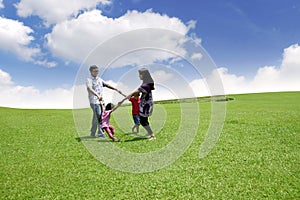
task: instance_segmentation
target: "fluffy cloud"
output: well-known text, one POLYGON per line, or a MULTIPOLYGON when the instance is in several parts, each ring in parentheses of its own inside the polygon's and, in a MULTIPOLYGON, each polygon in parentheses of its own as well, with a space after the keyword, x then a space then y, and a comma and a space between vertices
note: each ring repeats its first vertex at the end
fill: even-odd
POLYGON ((33 31, 30 27, 26 26, 21 22, 13 20, 0 17, 0 49, 12 52, 19 56, 22 59, 26 61, 32 61, 34 56, 35 56, 40 53, 40 49, 38 48, 33 48, 29 47, 29 46, 34 39, 30 34, 34 32, 33 31))
POLYGON ((4 0, 0 0, 0 9, 3 8, 4 8, 3 1, 4 0))
POLYGON ((284 50, 282 63, 280 67, 272 66, 266 66, 259 69, 254 79, 250 84, 250 92, 276 91, 300 91, 300 47, 298 44, 294 44, 284 50))
POLYGON ((6 72, 0 69, 0 105, 7 107, 30 108, 72 108, 73 93, 73 89, 68 90, 68 89, 59 88, 53 89, 49 89, 42 92, 34 87, 30 86, 23 86, 17 85, 12 81, 12 77, 6 72))
MULTIPOLYGON (((255 76, 252 80, 246 80, 245 77, 229 73, 227 68, 219 68, 213 71, 211 75, 203 79, 195 80, 190 83, 190 84, 194 91, 197 96, 202 96, 211 95, 210 88, 217 88, 213 85, 218 78, 222 80, 223 93, 228 94, 250 93, 263 92, 288 91, 300 91, 300 47, 298 44, 294 44, 284 50, 282 63, 279 67, 273 66, 266 66, 259 68, 255 76)), ((221 92, 222 88, 220 88, 220 94, 221 92)))
POLYGON ((122 64, 139 64, 150 63, 156 60, 166 59, 174 56, 169 53, 158 50, 154 51, 146 48, 155 46, 158 49, 172 49, 185 55, 185 50, 180 46, 189 30, 193 26, 191 22, 187 26, 177 18, 171 18, 165 15, 158 14, 148 10, 142 13, 137 11, 129 11, 124 15, 118 18, 109 18, 102 15, 101 11, 97 10, 93 10, 80 15, 75 19, 68 20, 55 25, 52 32, 46 35, 47 45, 53 54, 64 59, 81 62, 94 50, 97 45, 102 44, 115 36, 120 36, 121 33, 129 33, 127 31, 147 29, 135 34, 128 34, 116 41, 109 44, 108 48, 103 52, 94 52, 95 56, 91 62, 97 63, 106 58, 115 57, 116 52, 124 53, 127 47, 138 50, 134 52, 129 52, 126 56, 120 57, 119 63, 115 63, 115 65, 122 64), (153 31, 149 28, 168 30, 174 31, 174 34, 165 34, 153 31))
POLYGON ((191 59, 195 60, 193 59, 199 59, 199 61, 202 57, 202 54, 200 53, 194 53, 193 55, 192 53, 191 59))
POLYGON ((151 76, 152 76, 152 77, 155 81, 156 82, 162 83, 168 81, 170 81, 174 76, 174 74, 166 72, 167 71, 162 70, 158 70, 154 72, 153 72, 151 76))
POLYGON ((8 73, 3 71, 0 69, 0 87, 2 88, 6 87, 10 87, 13 83, 11 79, 11 77, 8 73))
POLYGON ((21 60, 28 62, 32 62, 37 65, 40 65, 48 67, 56 67, 56 62, 50 62, 46 59, 42 60, 38 60, 43 56, 39 47, 32 47, 33 45, 34 38, 31 34, 34 32, 30 27, 26 26, 21 22, 15 20, 4 18, 0 16, 0 49, 16 54, 21 60))
POLYGON ((22 0, 14 6, 17 8, 17 14, 22 17, 27 17, 33 15, 39 16, 40 18, 44 20, 47 25, 56 23, 61 22, 71 17, 77 16, 80 11, 85 10, 90 10, 96 8, 97 5, 100 4, 104 5, 111 4, 111 0, 86 0, 82 1, 64 0, 63 1, 59 0, 38 0, 40 1, 32 0, 22 0))

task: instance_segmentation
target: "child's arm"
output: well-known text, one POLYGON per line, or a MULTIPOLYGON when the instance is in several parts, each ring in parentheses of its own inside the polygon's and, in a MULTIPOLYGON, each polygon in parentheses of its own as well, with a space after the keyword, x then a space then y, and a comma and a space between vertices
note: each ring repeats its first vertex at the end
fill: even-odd
POLYGON ((140 92, 137 88, 137 90, 133 92, 127 96, 121 101, 120 100, 119 104, 122 104, 125 100, 130 99, 131 95, 132 96, 136 93, 140 93, 140 92))
POLYGON ((123 104, 121 102, 123 101, 120 102, 110 111, 113 112, 119 107, 121 106, 119 105, 123 104))
POLYGON ((103 100, 99 101, 100 103, 100 107, 101 105, 102 110, 104 110, 104 106, 102 101, 103 100))

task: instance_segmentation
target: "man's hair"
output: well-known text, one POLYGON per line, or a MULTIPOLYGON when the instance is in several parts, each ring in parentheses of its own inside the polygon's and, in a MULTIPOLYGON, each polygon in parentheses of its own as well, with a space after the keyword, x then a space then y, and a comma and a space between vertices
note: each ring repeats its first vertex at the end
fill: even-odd
POLYGON ((98 69, 98 66, 96 65, 91 65, 89 69, 91 71, 95 69, 98 69))

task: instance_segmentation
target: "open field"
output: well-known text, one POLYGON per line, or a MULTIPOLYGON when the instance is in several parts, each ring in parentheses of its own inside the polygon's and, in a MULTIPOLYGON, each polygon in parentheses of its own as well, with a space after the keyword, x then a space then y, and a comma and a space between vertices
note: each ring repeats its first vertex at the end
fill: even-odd
MULTIPOLYGON (((136 173, 124 172, 112 169, 94 158, 83 144, 91 143, 98 145, 105 144, 98 139, 85 137, 83 133, 78 134, 73 118, 72 110, 35 110, 0 108, 0 159, 0 199, 300 199, 300 102, 300 92, 285 92, 283 93, 273 93, 229 95, 235 99, 226 103, 226 117, 222 133, 216 145, 208 155, 202 159, 199 158, 199 150, 210 122, 210 112, 211 104, 207 102, 200 102, 198 106, 200 111, 199 122, 197 133, 190 146, 181 157, 172 164, 156 171, 144 173, 136 173)), ((116 135, 121 139, 121 143, 110 143, 116 147, 133 152, 148 152, 157 150, 167 145, 176 136, 180 119, 180 109, 178 104, 169 103, 155 105, 156 110, 152 119, 153 128, 157 133, 157 140, 151 142, 144 139, 140 139, 129 133, 131 124, 127 128, 120 122, 126 122, 126 118, 120 120, 116 129, 116 135), (162 124, 159 116, 167 120, 162 124)), ((125 112, 128 118, 129 107, 121 107, 114 115, 114 126, 125 112)), ((112 154, 108 151, 102 153, 112 154)))

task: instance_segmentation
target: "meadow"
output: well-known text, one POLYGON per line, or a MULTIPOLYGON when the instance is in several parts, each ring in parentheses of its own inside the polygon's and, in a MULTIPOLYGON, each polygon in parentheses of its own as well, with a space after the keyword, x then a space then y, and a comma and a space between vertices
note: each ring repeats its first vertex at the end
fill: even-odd
MULTIPOLYGON (((210 124, 211 110, 211 103, 200 99, 197 105, 200 112, 199 119, 190 118, 199 121, 197 132, 190 145, 178 159, 163 168, 143 173, 126 172, 113 169, 97 159, 87 147, 90 143, 95 147, 107 144, 126 151, 145 153, 161 149, 170 143, 178 134, 181 111, 178 102, 161 102, 155 105, 151 123, 156 133, 157 138, 154 142, 130 133, 131 119, 129 113, 130 107, 123 106, 113 114, 114 119, 113 123, 116 127, 116 136, 122 140, 118 143, 113 143, 107 139, 89 138, 88 127, 79 127, 74 121, 72 110, 22 109, 0 108, 0 199, 176 199, 300 199, 300 106, 299 102, 300 92, 280 92, 273 93, 230 95, 231 100, 226 102, 226 116, 221 134, 214 148, 203 158, 199 158, 199 150, 210 124)), ((116 155, 108 150, 100 153, 108 155, 115 159, 116 155)), ((88 114, 84 114, 86 122, 90 120, 88 114)))

